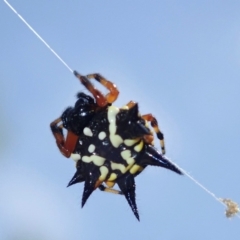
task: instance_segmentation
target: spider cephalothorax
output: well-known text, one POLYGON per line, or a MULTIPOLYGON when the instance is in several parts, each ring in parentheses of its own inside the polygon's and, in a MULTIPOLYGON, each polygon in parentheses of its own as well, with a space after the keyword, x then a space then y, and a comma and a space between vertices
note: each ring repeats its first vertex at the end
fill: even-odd
POLYGON ((163 167, 171 170, 179 174, 183 174, 180 170, 166 158, 163 155, 165 151, 163 135, 159 129, 157 121, 151 114, 141 115, 138 110, 138 104, 131 101, 124 107, 118 108, 112 105, 119 93, 115 85, 98 74, 94 74, 83 76, 75 71, 74 74, 81 82, 92 94, 94 98, 83 93, 77 95, 78 99, 73 108, 68 108, 63 112, 62 116, 51 123, 51 129, 56 139, 57 145, 64 156, 73 158, 76 162, 77 171, 67 186, 82 182, 85 182, 82 200, 83 207, 89 197, 96 188, 106 191, 124 195, 137 219, 139 220, 139 216, 135 198, 135 183, 134 179, 146 166, 150 165, 163 167), (105 96, 92 85, 88 78, 94 78, 108 89, 109 93, 105 96), (146 123, 150 122, 160 142, 162 150, 162 155, 153 145, 154 135, 146 123), (119 185, 120 191, 112 189, 115 183, 119 185), (63 136, 63 128, 67 129, 67 137, 63 136))
POLYGON ((76 102, 74 108, 70 107, 65 110, 62 115, 61 118, 63 125, 64 128, 68 130, 73 132, 74 134, 79 135, 82 133, 84 126, 86 126, 90 120, 91 120, 95 113, 97 107, 95 103, 93 98, 87 95, 82 92, 81 92, 77 94, 77 96, 78 100, 76 102))

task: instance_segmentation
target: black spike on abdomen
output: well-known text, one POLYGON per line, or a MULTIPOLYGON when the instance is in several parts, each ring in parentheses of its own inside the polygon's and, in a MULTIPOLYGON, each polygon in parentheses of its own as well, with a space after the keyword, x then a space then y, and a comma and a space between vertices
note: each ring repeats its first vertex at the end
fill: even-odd
POLYGON ((140 160, 141 165, 145 165, 145 166, 149 165, 162 167, 173 171, 181 175, 183 175, 183 174, 180 169, 176 166, 169 160, 157 151, 158 150, 151 145, 145 145, 145 151, 143 151, 143 155, 141 158, 141 162, 140 160))
POLYGON ((99 175, 99 171, 90 171, 86 177, 85 182, 84 189, 82 197, 82 207, 84 206, 89 197, 95 189, 96 183, 98 179, 100 174, 99 175))
POLYGON ((136 203, 135 187, 135 183, 133 175, 129 173, 128 173, 119 178, 117 182, 121 191, 124 195, 128 202, 136 218, 140 221, 139 215, 136 203))
POLYGON ((74 184, 82 182, 86 179, 84 177, 82 174, 79 169, 78 169, 70 181, 67 186, 68 187, 74 184))

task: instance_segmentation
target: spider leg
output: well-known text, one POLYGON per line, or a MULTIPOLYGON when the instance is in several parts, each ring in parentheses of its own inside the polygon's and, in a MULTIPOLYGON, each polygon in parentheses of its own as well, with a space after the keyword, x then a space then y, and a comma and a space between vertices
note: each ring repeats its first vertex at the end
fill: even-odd
POLYGON ((119 94, 119 92, 115 84, 110 81, 109 81, 99 74, 97 73, 93 73, 95 74, 90 74, 86 76, 86 77, 90 79, 93 78, 104 86, 109 90, 109 92, 105 97, 108 103, 110 103, 110 104, 114 102, 117 98, 119 94))
POLYGON ((104 107, 108 105, 108 102, 101 92, 94 87, 92 83, 91 83, 87 77, 81 75, 76 71, 74 71, 74 74, 87 89, 91 92, 94 97, 96 101, 98 106, 100 107, 104 107))
POLYGON ((55 120, 50 124, 50 127, 54 136, 56 140, 56 143, 58 147, 61 152, 65 157, 69 158, 71 154, 74 150, 77 142, 78 140, 78 136, 77 136, 73 133, 70 131, 68 131, 66 138, 66 140, 64 137, 62 128, 64 127, 61 125, 57 125, 61 122, 61 118, 59 118, 55 120))
POLYGON ((151 125, 153 128, 157 136, 157 137, 160 141, 161 148, 162 152, 162 154, 165 154, 165 149, 164 136, 162 132, 160 131, 157 120, 156 119, 152 114, 144 114, 146 115, 142 115, 142 118, 147 121, 151 123, 151 125))
POLYGON ((112 193, 115 194, 123 195, 123 193, 121 191, 114 189, 106 187, 102 184, 98 187, 99 189, 100 190, 106 192, 112 193))

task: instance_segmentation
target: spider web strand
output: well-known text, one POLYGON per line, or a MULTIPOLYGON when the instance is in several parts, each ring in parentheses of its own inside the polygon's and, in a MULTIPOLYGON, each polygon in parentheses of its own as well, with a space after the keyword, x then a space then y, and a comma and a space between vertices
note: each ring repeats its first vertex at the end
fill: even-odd
POLYGON ((28 23, 14 8, 5 0, 4 1, 11 10, 19 17, 32 32, 39 38, 52 53, 67 67, 67 69, 73 73, 73 71, 63 59, 54 51, 40 35, 31 27, 28 23))
POLYGON ((171 160, 172 163, 177 167, 191 180, 197 185, 201 188, 207 193, 211 196, 217 201, 223 205, 228 208, 226 211, 226 215, 228 218, 227 213, 229 211, 229 205, 227 203, 229 202, 235 204, 236 210, 236 212, 231 216, 229 217, 236 216, 239 218, 240 218, 239 212, 239 208, 237 204, 230 199, 225 199, 219 198, 212 192, 203 185, 192 176, 185 170, 177 165, 176 163, 171 160))

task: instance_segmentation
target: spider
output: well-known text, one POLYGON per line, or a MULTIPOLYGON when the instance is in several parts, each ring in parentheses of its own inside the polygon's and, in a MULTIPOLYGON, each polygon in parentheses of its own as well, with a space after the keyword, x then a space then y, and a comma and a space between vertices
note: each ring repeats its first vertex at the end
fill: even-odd
POLYGON ((139 215, 135 197, 135 182, 134 178, 144 170, 149 165, 163 167, 182 175, 180 170, 164 156, 165 152, 164 139, 163 135, 158 126, 156 118, 151 114, 140 115, 137 102, 131 101, 121 108, 117 107, 111 104, 117 99, 119 92, 115 84, 109 81, 99 74, 92 74, 84 76, 75 71, 74 74, 92 95, 91 97, 82 92, 77 94, 77 100, 74 107, 70 107, 65 110, 62 115, 50 124, 51 130, 56 140, 56 143, 61 153, 67 158, 72 157, 76 162, 76 172, 70 181, 68 186, 78 183, 85 182, 82 198, 82 208, 94 190, 98 188, 103 191, 124 195, 135 216, 139 221, 139 215), (89 79, 94 79, 108 89, 109 93, 105 96, 91 83, 89 79), (154 135, 148 125, 149 121, 160 143, 162 154, 153 146, 154 135), (120 190, 112 189, 116 182, 120 190), (67 130, 66 137, 63 132, 63 129, 67 130))

